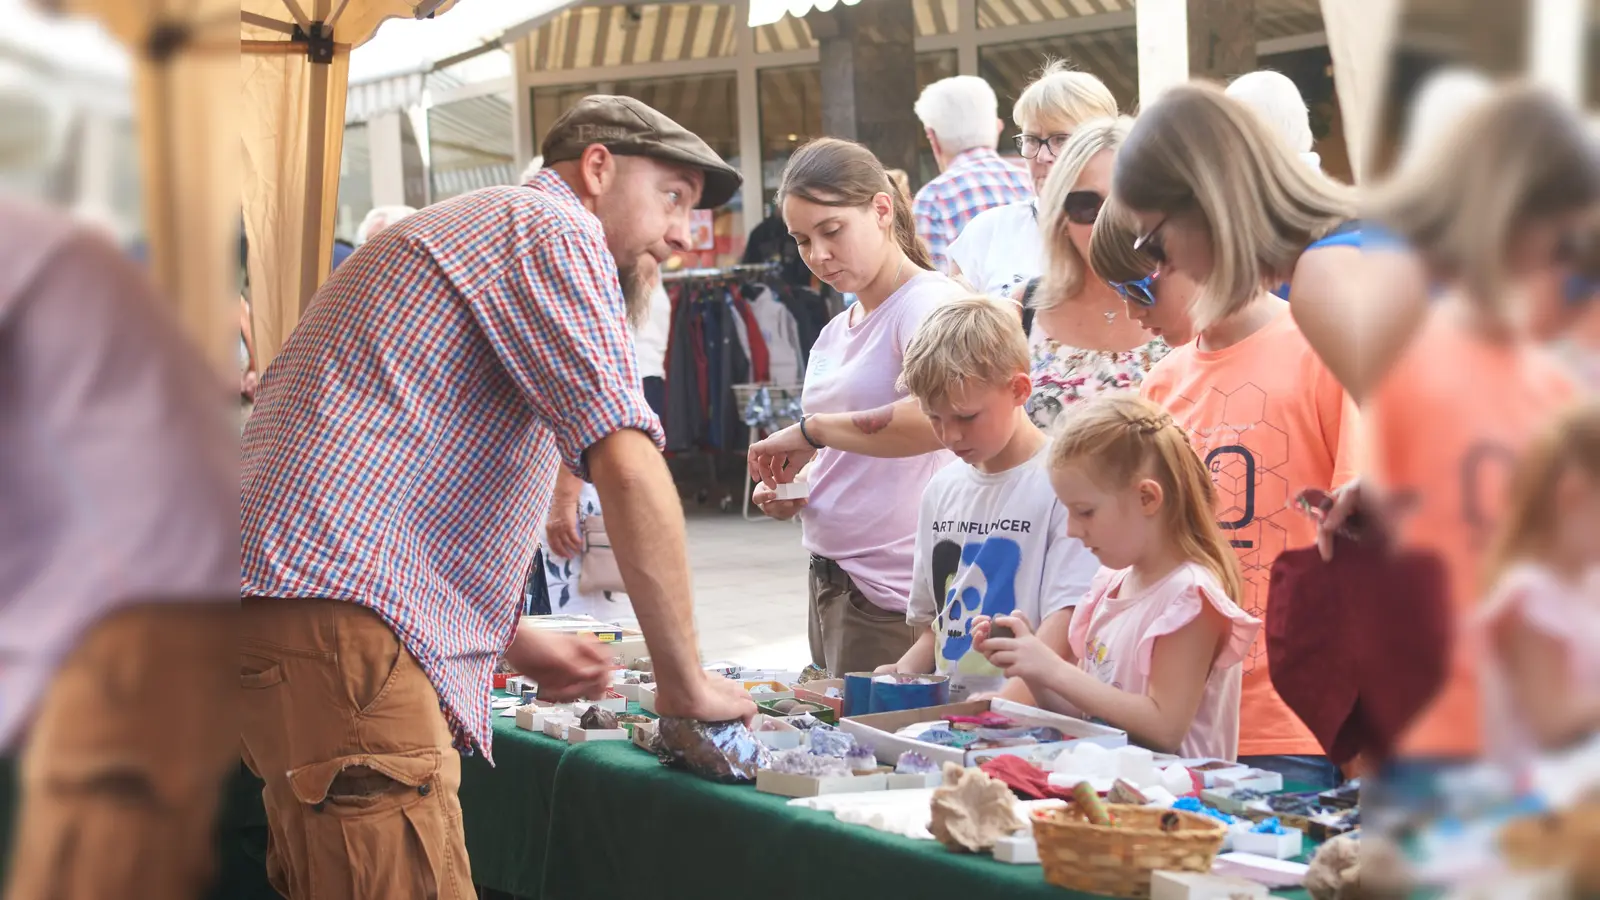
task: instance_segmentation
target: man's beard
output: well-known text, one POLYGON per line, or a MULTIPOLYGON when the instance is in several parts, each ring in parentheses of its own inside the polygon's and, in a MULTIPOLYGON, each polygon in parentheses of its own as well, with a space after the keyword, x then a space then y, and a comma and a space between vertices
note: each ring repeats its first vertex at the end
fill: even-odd
POLYGON ((652 296, 659 278, 659 269, 654 258, 647 255, 626 265, 618 261, 618 275, 625 302, 629 327, 637 328, 644 324, 650 310, 652 296))

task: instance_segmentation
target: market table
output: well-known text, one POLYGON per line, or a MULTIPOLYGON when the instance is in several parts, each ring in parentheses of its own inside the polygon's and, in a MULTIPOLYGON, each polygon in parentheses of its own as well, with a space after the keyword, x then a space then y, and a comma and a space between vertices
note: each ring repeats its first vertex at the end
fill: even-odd
MULTIPOLYGON (((572 745, 515 728, 514 719, 494 716, 496 768, 477 758, 463 759, 461 798, 475 883, 528 900, 579 900, 630 896, 703 900, 756 893, 777 900, 901 897, 961 898, 996 896, 1066 900, 1089 897, 1047 885, 1038 866, 1010 866, 982 856, 954 853, 931 841, 916 841, 838 822, 828 814, 789 807, 785 798, 760 793, 748 786, 716 785, 666 767, 628 742, 603 742, 572 745)), ((230 900, 272 900, 264 874, 265 824, 258 783, 244 771, 229 787, 220 831, 221 881, 213 896, 230 900)), ((10 811, 4 767, 0 765, 0 839, 5 836, 10 811)))

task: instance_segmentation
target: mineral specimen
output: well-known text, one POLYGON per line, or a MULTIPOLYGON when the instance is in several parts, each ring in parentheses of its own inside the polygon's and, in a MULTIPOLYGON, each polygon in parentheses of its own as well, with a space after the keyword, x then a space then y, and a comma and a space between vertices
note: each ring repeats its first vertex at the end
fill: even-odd
POLYGON ((818 727, 829 727, 817 719, 809 715, 804 715, 793 718, 789 723, 798 729, 808 731, 818 727))
POLYGON ((799 684, 807 684, 815 681, 826 680, 830 677, 828 673, 825 669, 815 665, 809 665, 801 673, 796 683, 799 684))
POLYGON ((851 770, 848 764, 840 758, 818 756, 803 748, 797 748, 771 754, 771 763, 766 767, 778 772, 820 778, 850 775, 851 770))
POLYGON ((895 767, 896 774, 907 775, 920 775, 933 773, 938 771, 938 767, 924 755, 914 751, 907 751, 900 756, 895 767))
POLYGON ((873 771, 877 769, 878 765, 876 757, 872 750, 858 745, 849 749, 845 756, 845 760, 850 769, 854 771, 873 771))
POLYGON ((777 692, 770 685, 764 684, 758 684, 750 688, 749 693, 754 696, 755 695, 772 694, 777 692))
POLYGON ((820 725, 810 729, 810 751, 816 755, 842 758, 857 745, 853 736, 824 725, 820 725))
POLYGON ((946 847, 972 852, 979 852, 992 848, 999 839, 1023 828, 1024 824, 1016 815, 1016 804, 1009 786, 978 769, 967 769, 949 762, 944 769, 945 784, 934 792, 931 804, 931 819, 929 830, 946 847))
POLYGON ((771 704, 774 711, 784 715, 789 715, 800 702, 793 699, 784 699, 771 704))
POLYGON ((1141 790, 1134 785, 1122 779, 1118 779, 1114 783, 1112 788, 1107 797, 1108 801, 1115 804, 1144 806, 1150 801, 1141 790))
POLYGON ((657 733, 659 754, 667 764, 681 765, 696 775, 713 780, 738 783, 754 781, 757 772, 770 758, 770 752, 741 721, 706 723, 680 718, 665 718, 660 720, 657 733))
POLYGON ((653 721, 650 717, 638 714, 624 714, 616 716, 619 724, 641 724, 653 721))
POLYGON ((613 712, 597 706, 590 706, 582 715, 579 720, 579 727, 585 730, 611 730, 619 727, 617 715, 613 712))

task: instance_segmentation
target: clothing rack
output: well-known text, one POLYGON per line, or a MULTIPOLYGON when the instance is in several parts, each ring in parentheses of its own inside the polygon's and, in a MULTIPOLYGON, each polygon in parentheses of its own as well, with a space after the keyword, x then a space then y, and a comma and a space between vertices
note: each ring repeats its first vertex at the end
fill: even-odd
POLYGON ((668 284, 693 280, 735 279, 741 277, 756 279, 775 275, 779 267, 777 263, 760 263, 756 264, 738 264, 722 268, 709 268, 687 269, 668 272, 662 275, 663 282, 668 284))

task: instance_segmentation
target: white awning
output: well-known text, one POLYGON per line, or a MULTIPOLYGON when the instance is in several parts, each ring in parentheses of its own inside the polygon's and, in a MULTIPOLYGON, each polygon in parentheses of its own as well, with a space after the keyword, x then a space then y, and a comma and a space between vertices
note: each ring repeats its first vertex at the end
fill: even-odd
POLYGON ((350 85, 356 86, 394 77, 428 72, 440 64, 485 48, 499 48, 507 39, 522 35, 527 28, 573 4, 577 0, 459 0, 448 15, 432 20, 393 20, 386 22, 370 40, 352 52, 350 63, 350 85))
POLYGON ((831 10, 839 3, 849 6, 856 5, 861 0, 750 0, 747 26, 754 28, 775 23, 788 14, 800 19, 814 9, 825 12, 831 10))

